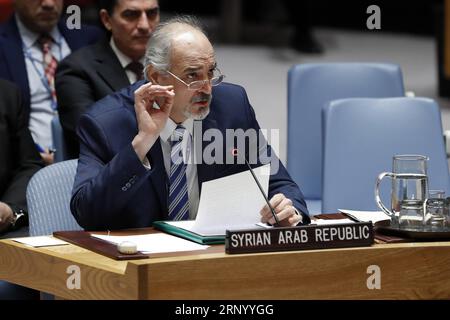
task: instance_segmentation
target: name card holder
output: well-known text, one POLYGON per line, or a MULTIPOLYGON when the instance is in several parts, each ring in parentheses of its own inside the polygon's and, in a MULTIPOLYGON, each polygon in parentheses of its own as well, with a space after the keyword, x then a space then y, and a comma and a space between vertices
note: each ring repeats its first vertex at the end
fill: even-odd
POLYGON ((225 252, 229 254, 251 253, 277 251, 304 250, 337 248, 371 246, 374 242, 374 234, 372 222, 358 222, 354 223, 331 225, 312 225, 292 227, 282 227, 266 229, 226 230, 225 252))

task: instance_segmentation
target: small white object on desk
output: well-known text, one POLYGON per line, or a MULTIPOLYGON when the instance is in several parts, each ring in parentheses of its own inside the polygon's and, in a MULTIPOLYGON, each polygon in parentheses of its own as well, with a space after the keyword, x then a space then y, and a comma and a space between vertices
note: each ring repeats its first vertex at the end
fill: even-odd
POLYGON ((122 241, 124 242, 120 242, 117 246, 119 252, 123 254, 136 254, 137 252, 137 245, 134 243, 130 241, 122 241))

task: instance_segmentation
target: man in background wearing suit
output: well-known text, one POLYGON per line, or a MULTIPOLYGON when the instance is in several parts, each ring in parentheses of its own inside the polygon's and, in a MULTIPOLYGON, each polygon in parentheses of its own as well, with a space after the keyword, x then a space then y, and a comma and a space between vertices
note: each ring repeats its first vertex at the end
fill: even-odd
MULTIPOLYGON (((199 202, 202 182, 248 170, 245 164, 237 164, 233 161, 223 163, 223 158, 211 164, 183 161, 198 144, 191 142, 211 129, 225 137, 227 128, 259 131, 259 126, 245 91, 242 87, 227 83, 222 83, 223 77, 218 69, 213 48, 196 20, 191 17, 176 17, 158 26, 151 37, 147 48, 144 72, 148 81, 140 81, 99 101, 80 118, 78 129, 80 141, 80 154, 71 202, 71 210, 80 225, 91 230, 148 227, 156 220, 168 220, 195 219, 199 202), (197 132, 197 124, 203 126, 197 132), (178 156, 181 151, 183 162, 178 156)), ((303 196, 298 186, 294 183, 277 157, 271 154, 271 147, 267 146, 268 153, 276 163, 278 170, 269 177, 269 197, 282 226, 304 224, 310 221, 303 196)), ((275 223, 267 204, 261 211, 261 222, 275 223)), ((201 150, 205 150, 205 145, 200 145, 201 150)))
MULTIPOLYGON (((26 189, 30 178, 45 165, 36 149, 28 127, 28 118, 22 102, 20 91, 13 83, 0 79, 0 201, 0 238, 28 236, 28 231, 24 227, 28 222, 26 196, 26 189)), ((9 299, 39 299, 39 292, 0 280, 0 300, 9 299)))
POLYGON ((28 124, 26 112, 21 102, 21 96, 19 90, 14 84, 0 79, 0 187, 0 234, 17 229, 26 224, 27 218, 26 189, 28 182, 33 174, 44 166, 35 147, 28 128, 28 124))
POLYGON ((52 147, 51 120, 56 113, 57 106, 54 85, 54 75, 57 63, 71 52, 96 41, 102 32, 97 28, 82 26, 80 30, 68 30, 65 21, 60 20, 63 7, 63 0, 14 0, 15 13, 5 24, 0 27, 0 77, 15 83, 20 88, 31 133, 41 155, 46 163, 52 163, 53 155, 48 151, 52 147))
POLYGON ((69 158, 78 158, 79 150, 79 143, 75 131, 80 116, 90 105, 104 97, 139 80, 142 76, 143 62, 146 45, 154 29, 159 22, 159 9, 157 0, 109 0, 100 2, 100 17, 104 26, 109 32, 109 36, 95 44, 82 49, 65 58, 58 67, 56 78, 56 89, 59 102, 59 114, 64 133, 69 158))

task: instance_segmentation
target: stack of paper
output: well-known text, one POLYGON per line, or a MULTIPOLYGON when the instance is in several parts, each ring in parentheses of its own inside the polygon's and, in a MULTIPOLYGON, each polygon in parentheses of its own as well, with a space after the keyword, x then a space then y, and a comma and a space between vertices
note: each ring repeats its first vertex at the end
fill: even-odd
POLYGON ((125 241, 131 242, 137 245, 137 250, 143 253, 151 253, 174 252, 185 251, 202 250, 208 248, 208 246, 199 244, 166 234, 151 234, 128 236, 112 236, 92 234, 92 237, 98 238, 115 244, 119 244, 125 241))
POLYGON ((311 221, 311 224, 314 225, 333 225, 342 224, 355 223, 355 221, 347 218, 343 219, 318 219, 311 221))
POLYGON ((157 229, 165 232, 171 234, 193 241, 202 244, 223 244, 225 241, 225 234, 201 234, 193 231, 193 227, 195 223, 195 220, 190 220, 186 221, 157 221, 152 224, 157 229))
POLYGON ((30 246, 35 247, 56 246, 63 245, 67 245, 68 243, 64 241, 54 238, 50 236, 38 236, 34 237, 12 238, 11 240, 30 246))
POLYGON ((356 220, 363 222, 367 222, 372 221, 373 225, 377 222, 387 220, 391 220, 389 219, 391 218, 382 211, 360 211, 356 210, 338 209, 340 212, 356 220))
MULTIPOLYGON (((154 227, 163 231, 180 236, 199 243, 206 243, 211 244, 220 243, 224 243, 226 230, 234 230, 258 228, 261 218, 260 211, 266 203, 264 198, 249 170, 246 171, 203 183, 198 212, 195 220, 191 221, 158 221, 153 224, 154 227)), ((270 164, 256 168, 254 171, 266 195, 268 191, 270 173, 270 164)))

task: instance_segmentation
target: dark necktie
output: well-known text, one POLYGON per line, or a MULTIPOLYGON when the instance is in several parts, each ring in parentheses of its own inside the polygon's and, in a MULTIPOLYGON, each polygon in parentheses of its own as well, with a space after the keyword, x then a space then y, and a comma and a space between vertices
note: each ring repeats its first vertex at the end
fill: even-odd
POLYGON ((56 59, 52 54, 51 49, 53 42, 52 38, 48 35, 43 34, 45 35, 41 35, 38 41, 41 46, 41 49, 43 53, 43 58, 44 74, 50 87, 52 98, 56 102, 56 95, 54 81, 55 73, 58 63, 56 59))
POLYGON ((182 145, 182 141, 185 130, 184 126, 178 125, 174 131, 172 137, 171 160, 169 179, 169 196, 168 200, 169 208, 169 218, 172 220, 184 220, 189 219, 189 204, 186 172, 187 164, 183 162, 182 145))
POLYGON ((125 66, 127 67, 125 68, 131 71, 136 75, 137 81, 142 80, 143 78, 143 67, 142 63, 134 61, 125 66))

